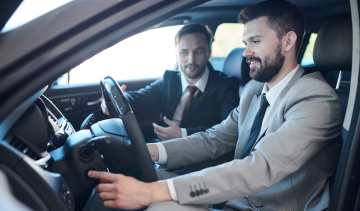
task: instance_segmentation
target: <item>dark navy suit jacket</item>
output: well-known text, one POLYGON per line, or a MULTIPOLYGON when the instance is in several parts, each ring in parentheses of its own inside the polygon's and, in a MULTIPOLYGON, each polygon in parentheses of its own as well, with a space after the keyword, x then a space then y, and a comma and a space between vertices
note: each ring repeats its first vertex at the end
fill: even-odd
MULTIPOLYGON (((198 92, 194 97, 188 113, 184 115, 180 125, 181 128, 186 128, 188 135, 205 130, 216 124, 221 122, 230 112, 234 108, 239 104, 239 82, 237 78, 228 77, 221 72, 214 70, 210 64, 208 66, 209 72, 209 76, 204 93, 198 92)), ((137 91, 128 91, 127 95, 130 102, 147 140, 155 138, 151 124, 152 122, 156 122, 161 125, 165 125, 162 121, 162 117, 165 116, 171 119, 174 113, 182 95, 182 89, 180 72, 167 70, 164 74, 162 78, 137 91)))

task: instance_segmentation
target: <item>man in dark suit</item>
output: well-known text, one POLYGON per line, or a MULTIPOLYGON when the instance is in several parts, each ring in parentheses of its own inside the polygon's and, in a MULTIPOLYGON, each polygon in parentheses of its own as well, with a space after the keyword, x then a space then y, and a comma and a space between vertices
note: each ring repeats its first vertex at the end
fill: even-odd
POLYGON ((178 67, 176 71, 166 71, 161 79, 156 81, 140 90, 127 92, 128 98, 140 123, 147 140, 157 137, 163 140, 174 138, 184 137, 200 131, 203 131, 222 121, 238 103, 238 89, 239 83, 237 79, 228 77, 221 72, 215 71, 208 61, 211 53, 212 35, 211 31, 205 26, 198 24, 187 25, 180 29, 175 38, 176 52, 178 67), (189 89, 190 85, 196 87, 191 95, 191 102, 186 102, 190 105, 181 105, 186 101, 184 97, 189 94, 189 89))
POLYGON ((88 176, 102 180, 97 189, 106 207, 139 208, 150 205, 149 210, 203 211, 208 210, 208 205, 226 202, 224 210, 326 210, 329 203, 329 179, 336 166, 338 144, 337 141, 340 134, 342 118, 339 100, 335 92, 326 82, 319 72, 307 73, 297 64, 297 53, 303 32, 303 23, 301 14, 295 6, 283 0, 269 0, 247 7, 241 11, 240 17, 244 25, 243 41, 247 45, 244 53, 250 68, 250 75, 253 80, 248 83, 242 91, 239 105, 224 121, 208 130, 186 137, 148 145, 152 159, 157 162, 164 153, 166 158, 162 162, 169 169, 173 169, 207 160, 213 159, 231 151, 235 150, 234 160, 226 163, 166 180, 149 183, 145 183, 124 175, 105 172, 90 171, 88 176))
MULTIPOLYGON (((176 35, 175 39, 177 70, 166 70, 162 78, 139 90, 135 91, 129 91, 125 93, 135 113, 146 140, 150 142, 155 139, 167 140, 167 139, 184 137, 200 131, 203 131, 222 121, 239 102, 239 80, 233 77, 229 77, 219 71, 214 70, 209 61, 213 36, 209 28, 199 24, 189 24, 181 28, 176 35), (189 87, 194 88, 189 99, 189 87)), ((107 116, 101 113, 89 115, 82 124, 81 128, 87 128, 97 120, 107 118, 107 116)), ((102 105, 103 112, 107 114, 107 109, 104 102, 102 105)), ((127 87, 124 85, 120 87, 125 91, 127 87)))

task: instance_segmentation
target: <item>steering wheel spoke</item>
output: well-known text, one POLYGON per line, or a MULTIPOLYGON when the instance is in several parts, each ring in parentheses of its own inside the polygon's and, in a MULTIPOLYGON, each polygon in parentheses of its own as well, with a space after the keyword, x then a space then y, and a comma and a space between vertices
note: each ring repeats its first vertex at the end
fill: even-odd
POLYGON ((139 179, 146 181, 155 181, 157 178, 153 163, 146 145, 144 137, 139 126, 138 122, 132 109, 127 99, 124 94, 119 85, 113 78, 108 76, 101 81, 101 87, 102 93, 105 99, 106 105, 112 117, 121 118, 124 125, 126 131, 131 141, 133 152, 135 156, 135 161, 141 170, 141 174, 139 179))

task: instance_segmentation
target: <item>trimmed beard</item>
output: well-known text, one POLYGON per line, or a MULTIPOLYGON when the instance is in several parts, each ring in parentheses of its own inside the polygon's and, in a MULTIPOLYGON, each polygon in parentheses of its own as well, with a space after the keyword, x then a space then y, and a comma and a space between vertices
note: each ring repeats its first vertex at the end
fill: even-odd
POLYGON ((186 77, 187 78, 191 80, 199 79, 204 73, 207 66, 207 64, 201 67, 198 65, 189 64, 189 65, 185 65, 183 70, 183 68, 181 68, 181 70, 186 77), (198 67, 198 71, 199 69, 198 73, 197 71, 195 75, 191 75, 191 77, 187 72, 186 74, 186 69, 188 66, 192 66, 191 65, 198 67))
POLYGON ((284 57, 281 53, 281 46, 279 45, 276 50, 276 54, 273 60, 271 61, 269 57, 265 57, 263 63, 260 58, 252 58, 260 61, 260 67, 259 69, 254 71, 253 74, 250 74, 251 78, 255 80, 262 82, 268 82, 272 80, 279 72, 284 62, 284 57))

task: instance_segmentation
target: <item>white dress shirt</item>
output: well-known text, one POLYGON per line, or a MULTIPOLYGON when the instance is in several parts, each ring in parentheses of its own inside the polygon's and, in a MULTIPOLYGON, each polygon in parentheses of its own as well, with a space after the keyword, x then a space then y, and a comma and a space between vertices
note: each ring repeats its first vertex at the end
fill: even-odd
MULTIPOLYGON (((205 71, 198 81, 197 81, 192 85, 197 87, 199 91, 203 93, 205 90, 209 76, 209 70, 207 66, 205 69, 205 71)), ((165 164, 167 160, 167 154, 165 149, 163 145, 159 143, 158 148, 159 154, 159 158, 158 163, 161 164, 165 164)), ((182 92, 183 94, 189 84, 183 72, 184 71, 180 71, 181 75, 181 82, 182 88, 182 92)), ((182 137, 186 137, 187 136, 187 132, 185 128, 181 128, 181 131, 182 137)), ((193 95, 195 96, 199 93, 197 92, 193 95)))
MULTIPOLYGON (((269 116, 268 111, 270 110, 271 106, 275 106, 275 102, 276 102, 279 95, 292 78, 297 70, 299 69, 299 65, 297 65, 294 69, 289 72, 283 79, 276 84, 270 89, 269 88, 267 84, 268 83, 265 83, 263 88, 262 93, 264 93, 269 104, 265 113, 261 129, 259 135, 263 133, 264 128, 267 128, 267 125, 269 121, 269 116)), ((167 161, 167 155, 166 150, 163 144, 161 143, 157 143, 158 148, 159 152, 159 164, 165 164, 167 161)), ((172 199, 172 200, 177 201, 177 197, 174 184, 172 179, 167 179, 166 181, 168 186, 169 192, 172 199)))

